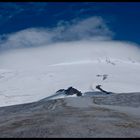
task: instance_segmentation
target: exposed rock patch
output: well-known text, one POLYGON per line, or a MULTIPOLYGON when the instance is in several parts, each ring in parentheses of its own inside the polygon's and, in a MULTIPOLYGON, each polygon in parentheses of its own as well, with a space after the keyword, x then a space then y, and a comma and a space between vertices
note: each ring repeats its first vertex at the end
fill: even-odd
POLYGON ((88 137, 108 137, 112 138, 117 137, 118 138, 125 137, 125 138, 132 137, 130 138, 140 137, 140 112, 140 93, 133 93, 111 94, 107 95, 99 94, 98 95, 93 93, 93 95, 88 96, 88 94, 84 96, 78 97, 74 97, 52 100, 47 101, 45 100, 41 100, 37 102, 27 104, 17 105, 6 107, 0 107, 0 137, 12 137, 16 138, 23 137, 62 137, 60 138, 68 137, 72 138, 73 137, 79 137, 83 138, 88 137))

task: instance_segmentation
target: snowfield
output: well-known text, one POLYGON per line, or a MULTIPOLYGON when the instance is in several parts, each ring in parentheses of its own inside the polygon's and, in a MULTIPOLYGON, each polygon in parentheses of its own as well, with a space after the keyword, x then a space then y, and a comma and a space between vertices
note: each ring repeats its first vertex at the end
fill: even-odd
MULTIPOLYGON (((82 92, 93 91, 99 91, 94 87, 101 84, 103 89, 112 92, 117 93, 140 92, 140 73, 140 50, 137 45, 134 44, 116 41, 89 41, 79 41, 64 43, 59 43, 47 46, 42 46, 34 48, 27 48, 11 50, 4 52, 0 54, 0 106, 7 106, 17 104, 27 103, 39 100, 52 95, 59 89, 65 89, 71 86, 78 89, 82 92), (105 76, 107 78, 102 78, 105 76)), ((60 98, 65 97, 61 96, 60 98)))

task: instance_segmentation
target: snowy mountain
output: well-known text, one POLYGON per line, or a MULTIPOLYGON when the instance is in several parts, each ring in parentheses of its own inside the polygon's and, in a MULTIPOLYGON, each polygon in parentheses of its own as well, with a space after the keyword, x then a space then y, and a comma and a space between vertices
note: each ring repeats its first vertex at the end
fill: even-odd
MULTIPOLYGON (((102 85, 102 88, 108 91, 116 93, 140 92, 140 85, 139 87, 140 79, 140 50, 137 45, 134 44, 116 41, 108 41, 85 40, 81 41, 78 41, 58 43, 45 46, 46 45, 33 48, 23 48, 3 52, 0 56, 0 106, 6 106, 10 105, 26 103, 36 101, 52 95, 59 89, 65 89, 72 86, 83 92, 94 91, 99 91, 95 88, 97 84, 98 85, 102 85)), ((65 96, 61 96, 60 98, 65 96)))

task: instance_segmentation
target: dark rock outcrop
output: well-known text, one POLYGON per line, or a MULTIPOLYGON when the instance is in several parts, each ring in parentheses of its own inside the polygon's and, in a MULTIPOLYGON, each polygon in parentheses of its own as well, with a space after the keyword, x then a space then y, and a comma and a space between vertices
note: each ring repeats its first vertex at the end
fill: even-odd
POLYGON ((76 94, 78 96, 82 96, 82 93, 78 90, 72 87, 69 87, 69 88, 65 90, 66 89, 61 89, 56 92, 56 93, 59 92, 63 92, 67 95, 72 95, 76 94))
POLYGON ((101 85, 97 85, 96 88, 103 92, 107 94, 111 94, 111 92, 106 91, 101 88, 101 85))

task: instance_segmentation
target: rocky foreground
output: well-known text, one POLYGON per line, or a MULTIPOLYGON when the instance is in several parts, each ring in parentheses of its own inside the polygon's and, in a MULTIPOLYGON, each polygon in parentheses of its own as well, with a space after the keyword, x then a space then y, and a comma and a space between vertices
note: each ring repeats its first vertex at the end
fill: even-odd
POLYGON ((140 137, 140 93, 131 93, 109 94, 109 95, 89 93, 84 96, 78 97, 71 97, 67 98, 50 100, 44 99, 37 102, 26 104, 3 107, 0 108, 0 137, 15 137, 13 138, 22 137, 42 137, 40 138, 47 137, 61 137, 71 138, 76 137, 85 138, 91 137, 95 138, 96 137, 100 138, 102 137, 119 138, 124 137, 129 138, 127 137, 135 138, 140 137))

